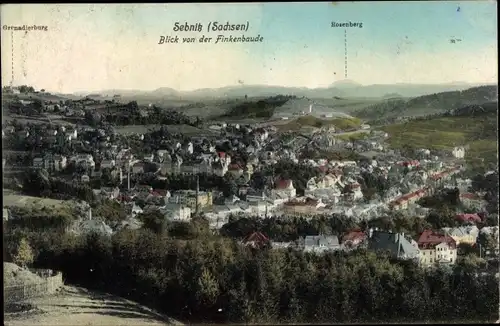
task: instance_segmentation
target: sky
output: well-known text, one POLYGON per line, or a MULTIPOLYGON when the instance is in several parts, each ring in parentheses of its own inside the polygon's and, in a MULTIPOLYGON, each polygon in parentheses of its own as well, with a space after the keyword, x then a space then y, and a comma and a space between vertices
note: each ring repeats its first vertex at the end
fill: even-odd
POLYGON ((314 88, 327 86, 344 79, 347 65, 347 79, 366 85, 402 83, 428 84, 457 82, 478 83, 496 83, 498 66, 496 1, 483 1, 347 2, 291 3, 103 4, 10 4, 1 6, 2 78, 4 85, 12 81, 13 85, 29 84, 38 89, 64 93, 116 89, 150 90, 165 87, 183 91, 243 84, 250 85, 273 85, 314 88), (158 44, 161 35, 199 38, 203 35, 214 38, 219 34, 251 37, 262 36, 264 41, 257 43, 201 43, 158 44), (249 30, 244 32, 206 32, 207 24, 215 21, 234 24, 249 24, 249 30), (173 32, 174 22, 204 25, 203 32, 173 32), (5 27, 25 25, 47 26, 47 31, 9 31, 5 27), (362 28, 331 28, 331 22, 362 22, 362 28), (453 44, 450 39, 461 39, 453 44))

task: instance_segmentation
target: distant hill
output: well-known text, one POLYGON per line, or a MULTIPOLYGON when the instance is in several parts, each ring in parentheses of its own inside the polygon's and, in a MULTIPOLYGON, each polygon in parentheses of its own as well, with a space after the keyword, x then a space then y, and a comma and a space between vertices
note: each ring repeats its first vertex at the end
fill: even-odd
POLYGON ((126 98, 142 99, 146 100, 171 99, 179 100, 198 99, 231 98, 273 96, 281 94, 312 98, 329 98, 340 97, 344 98, 353 97, 360 98, 364 97, 369 98, 381 98, 388 94, 397 94, 402 97, 415 97, 435 93, 453 91, 460 91, 471 87, 480 86, 476 84, 455 83, 445 84, 396 84, 362 85, 354 81, 348 80, 338 81, 328 87, 322 88, 291 87, 262 85, 242 85, 230 86, 219 88, 208 88, 189 91, 178 91, 171 88, 164 87, 151 91, 127 90, 109 90, 98 92, 102 95, 107 96, 112 96, 116 94, 126 98))
POLYGON ((394 98, 378 103, 369 106, 354 113, 355 116, 365 119, 380 120, 401 117, 409 117, 422 116, 440 113, 443 113, 470 105, 475 105, 497 100, 498 94, 496 86, 482 86, 470 88, 462 91, 455 91, 435 93, 429 95, 421 96, 409 99, 394 98))

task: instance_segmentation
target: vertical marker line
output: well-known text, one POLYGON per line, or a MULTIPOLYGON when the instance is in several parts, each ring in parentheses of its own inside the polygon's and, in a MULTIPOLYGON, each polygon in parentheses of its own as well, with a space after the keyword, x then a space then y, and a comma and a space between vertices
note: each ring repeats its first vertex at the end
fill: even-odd
POLYGON ((13 30, 11 30, 11 87, 13 86, 14 78, 14 35, 13 30))
POLYGON ((344 38, 345 56, 345 77, 347 80, 348 72, 348 65, 347 60, 348 62, 347 47, 347 29, 345 29, 344 32, 344 38))

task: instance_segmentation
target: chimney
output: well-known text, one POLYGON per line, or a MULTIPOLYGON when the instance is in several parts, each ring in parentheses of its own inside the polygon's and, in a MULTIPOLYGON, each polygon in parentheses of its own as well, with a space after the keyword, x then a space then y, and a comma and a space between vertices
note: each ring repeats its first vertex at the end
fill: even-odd
POLYGON ((89 207, 88 215, 88 219, 91 220, 92 220, 92 209, 93 208, 89 207))
POLYGON ((374 232, 373 228, 370 228, 369 231, 369 238, 372 238, 373 234, 373 230, 374 232))

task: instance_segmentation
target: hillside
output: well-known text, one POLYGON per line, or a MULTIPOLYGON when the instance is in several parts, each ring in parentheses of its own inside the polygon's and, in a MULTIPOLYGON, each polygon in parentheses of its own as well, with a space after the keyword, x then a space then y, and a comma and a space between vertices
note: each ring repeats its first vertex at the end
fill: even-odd
POLYGON ((439 116, 428 118, 422 118, 402 123, 379 127, 390 135, 388 142, 394 148, 401 148, 405 147, 416 148, 424 148, 440 150, 443 149, 448 150, 456 146, 468 145, 469 149, 466 153, 466 158, 470 161, 483 159, 488 163, 497 161, 498 132, 497 121, 497 111, 492 109, 497 107, 497 102, 482 105, 465 107, 454 110, 455 115, 445 114, 439 116), (479 107, 487 109, 478 111, 479 107))
POLYGON ((361 118, 380 121, 394 119, 394 118, 412 116, 422 116, 440 113, 444 113, 450 110, 457 109, 469 105, 475 105, 497 100, 498 94, 496 86, 480 86, 461 91, 455 91, 438 93, 407 99, 399 99, 401 98, 392 99, 372 105, 353 113, 356 116, 361 118))
POLYGON ((274 118, 288 117, 304 113, 302 112, 308 113, 310 107, 312 108, 312 112, 310 114, 316 117, 321 117, 324 115, 329 115, 332 117, 339 117, 352 118, 347 112, 346 108, 352 105, 358 105, 359 101, 364 104, 367 102, 362 100, 337 98, 329 101, 312 99, 305 97, 299 98, 292 98, 274 110, 274 118))
POLYGON ((279 126, 279 129, 283 131, 289 131, 298 130, 305 127, 323 128, 324 127, 334 127, 341 130, 346 130, 355 129, 359 128, 361 124, 361 120, 354 118, 343 118, 325 119, 321 119, 311 115, 303 116, 298 118, 283 125, 279 126))

